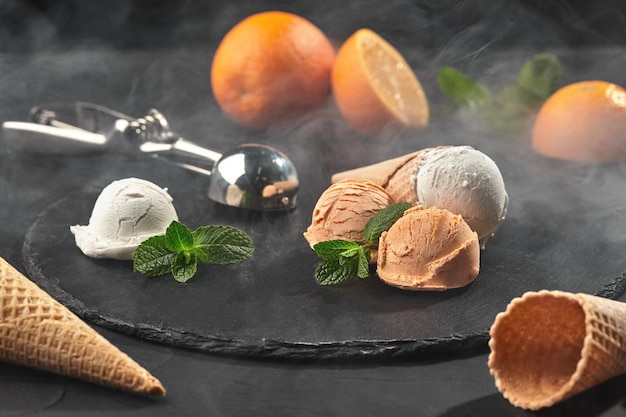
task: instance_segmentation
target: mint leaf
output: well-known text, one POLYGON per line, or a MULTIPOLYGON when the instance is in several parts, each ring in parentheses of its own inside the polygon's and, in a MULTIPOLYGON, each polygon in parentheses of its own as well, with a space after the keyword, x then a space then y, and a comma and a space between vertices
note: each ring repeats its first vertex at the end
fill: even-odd
POLYGON ((315 273, 315 278, 318 284, 327 286, 328 285, 335 285, 346 281, 357 276, 359 268, 359 262, 356 256, 348 261, 340 264, 338 260, 330 261, 332 260, 322 260, 315 273))
POLYGON ((206 259, 204 262, 223 265, 237 263, 247 259, 254 253, 254 246, 250 237, 244 232, 234 227, 218 225, 212 225, 199 228, 192 233, 194 250, 202 253, 199 258, 206 259))
POLYGON ((440 90, 452 101, 455 108, 463 106, 467 107, 476 113, 488 127, 497 132, 509 134, 522 132, 526 132, 532 124, 533 117, 548 97, 555 92, 562 74, 562 67, 557 57, 553 54, 545 53, 535 55, 526 60, 521 69, 515 83, 505 86, 494 97, 488 87, 474 81, 462 72, 450 67, 441 67, 437 75, 440 90))
POLYGON ((472 108, 476 108, 485 105, 491 101, 491 93, 488 87, 482 84, 476 82, 460 71, 454 68, 447 66, 440 68, 437 74, 437 80, 439 87, 443 94, 447 96, 455 105, 466 105, 472 108))
POLYGON ((358 250, 361 246, 359 243, 355 242, 338 239, 334 240, 324 241, 318 243, 313 246, 314 250, 319 257, 325 260, 334 261, 338 261, 342 258, 350 258, 356 255, 358 250))
POLYGON ((175 254, 170 251, 167 246, 165 236, 154 236, 140 244, 133 254, 133 271, 151 277, 163 275, 171 272, 171 264, 175 254))
POLYGON ((183 251, 175 255, 171 263, 171 269, 175 280, 182 283, 186 282, 194 276, 197 270, 197 258, 194 252, 183 251))
POLYGON ((369 271, 370 253, 369 249, 360 246, 357 255, 357 276, 363 279, 369 277, 369 271))
POLYGON ((165 238, 167 246, 170 251, 177 252, 191 249, 194 245, 194 240, 191 231, 184 225, 176 221, 172 221, 166 230, 165 238))
POLYGON ((556 89, 562 75, 562 68, 558 59, 555 55, 546 53, 536 55, 528 59, 524 64, 519 74, 517 84, 522 91, 528 95, 526 104, 537 107, 547 99, 556 89))
POLYGON ((189 252, 193 252, 196 257, 198 262, 205 263, 209 263, 209 257, 208 253, 205 252, 203 248, 199 246, 196 246, 189 251, 189 252))
POLYGON ((356 277, 364 279, 368 277, 371 257, 371 247, 376 247, 380 236, 384 231, 389 229, 393 224, 412 204, 402 202, 389 205, 374 215, 365 226, 364 235, 365 242, 357 242, 338 239, 319 242, 313 246, 314 251, 322 260, 315 272, 315 279, 321 285, 334 285, 356 277))
POLYGON ((382 209, 371 218, 366 225, 364 231, 364 239, 371 244, 377 244, 381 234, 390 228, 404 212, 412 206, 411 203, 401 202, 392 204, 382 209))
POLYGON ((495 101, 496 105, 483 109, 479 114, 484 122, 495 132, 509 134, 527 131, 532 123, 533 117, 536 113, 536 108, 527 103, 532 103, 533 99, 516 85, 509 85, 501 89, 495 101))
POLYGON ((151 237, 140 244, 133 254, 133 271, 149 276, 157 276, 172 273, 176 281, 185 282, 192 278, 197 271, 197 263, 230 264, 240 262, 250 257, 255 249, 250 237, 244 232, 234 227, 217 225, 202 227, 192 232, 184 225, 174 220, 168 227, 165 235, 151 237))

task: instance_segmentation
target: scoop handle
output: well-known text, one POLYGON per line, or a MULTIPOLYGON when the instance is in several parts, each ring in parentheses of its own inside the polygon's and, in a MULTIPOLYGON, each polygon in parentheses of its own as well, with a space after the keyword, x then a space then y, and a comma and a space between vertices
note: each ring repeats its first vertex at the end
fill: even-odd
POLYGON ((11 150, 30 153, 41 153, 61 155, 82 155, 103 152, 106 147, 107 139, 105 135, 98 133, 94 133, 75 127, 71 128, 25 122, 5 121, 2 126, 4 145, 11 150))

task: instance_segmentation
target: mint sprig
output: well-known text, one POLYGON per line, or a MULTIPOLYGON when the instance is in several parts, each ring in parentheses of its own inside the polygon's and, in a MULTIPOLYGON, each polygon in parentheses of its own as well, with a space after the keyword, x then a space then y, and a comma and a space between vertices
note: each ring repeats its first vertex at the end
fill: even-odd
POLYGON ((562 75, 562 68, 557 57, 553 54, 546 53, 535 55, 525 61, 514 83, 505 86, 495 94, 488 87, 475 81, 457 69, 450 67, 443 67, 438 70, 437 79, 440 90, 450 101, 451 106, 454 111, 464 107, 474 112, 493 130, 500 133, 507 133, 520 132, 529 125, 533 117, 541 106, 550 95, 555 92, 562 75))
POLYGON ((390 228, 395 222, 412 204, 402 202, 391 204, 378 212, 369 220, 364 229, 364 240, 359 242, 338 239, 319 242, 313 246, 314 251, 322 260, 315 272, 315 278, 319 285, 335 285, 357 277, 363 279, 369 277, 369 265, 371 258, 371 250, 377 249, 379 240, 382 233, 390 228))
POLYGON ((491 102, 493 98, 490 89, 486 86, 476 82, 468 76, 460 71, 452 67, 445 66, 440 68, 437 74, 437 78, 438 84, 441 90, 447 97, 451 99, 452 103, 455 107, 462 106, 467 106, 473 109, 483 106, 491 102))
POLYGON ((249 258, 254 253, 254 246, 250 237, 244 232, 234 227, 219 225, 213 225, 201 227, 192 232, 188 227, 174 220, 166 230, 165 235, 154 236, 149 238, 140 244, 133 254, 133 271, 152 277, 165 275, 171 273, 176 281, 183 283, 195 276, 198 263, 207 263, 224 265, 241 262, 249 258))

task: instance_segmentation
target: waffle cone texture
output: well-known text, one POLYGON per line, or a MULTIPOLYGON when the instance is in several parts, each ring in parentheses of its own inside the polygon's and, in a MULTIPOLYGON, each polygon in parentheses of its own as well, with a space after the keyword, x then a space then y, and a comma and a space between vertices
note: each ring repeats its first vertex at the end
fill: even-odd
POLYGON ((160 396, 165 395, 165 390, 159 381, 146 370, 108 341, 74 314, 14 268, 4 259, 0 257, 0 360, 91 382, 143 395, 160 396))
POLYGON ((529 410, 536 410, 553 405, 626 372, 626 303, 585 294, 543 290, 538 292, 529 292, 511 301, 506 310, 498 314, 490 330, 490 351, 488 365, 497 388, 512 405, 529 410))
POLYGON ((415 186, 412 182, 412 178, 417 174, 418 166, 430 152, 440 149, 448 148, 451 146, 438 146, 440 147, 428 148, 370 165, 346 171, 335 173, 331 178, 331 182, 335 183, 342 180, 350 178, 361 179, 366 179, 385 189, 391 196, 395 202, 406 202, 412 204, 417 204, 417 191, 415 186))
POLYGON ((412 153, 367 166, 337 173, 332 176, 331 181, 333 184, 343 180, 351 178, 356 179, 366 179, 383 188, 390 194, 395 202, 407 202, 415 205, 417 198, 416 192, 410 186, 410 177, 416 173, 418 160, 423 151, 418 151, 412 153))

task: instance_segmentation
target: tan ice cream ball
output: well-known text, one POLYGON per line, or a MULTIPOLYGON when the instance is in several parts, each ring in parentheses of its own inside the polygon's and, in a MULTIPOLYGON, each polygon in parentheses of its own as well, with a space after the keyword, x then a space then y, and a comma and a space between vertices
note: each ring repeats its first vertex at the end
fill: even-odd
POLYGON ((529 292, 511 301, 504 312, 498 314, 490 330, 489 355, 488 366, 498 389, 511 404, 517 407, 533 410, 551 406, 614 377, 626 373, 626 303, 585 294, 574 294, 566 292, 542 290, 538 292, 529 292))
MULTIPOLYGON (((362 179, 346 179, 333 184, 322 193, 315 206, 312 215, 312 221, 304 235, 311 247, 322 241, 337 239, 353 241, 362 241, 364 228, 368 221, 378 212, 394 202, 390 195, 381 187, 368 180, 362 179)), ((372 257, 372 262, 376 261, 374 251, 372 257)))
POLYGON ((427 208, 421 205, 408 209, 391 227, 388 231, 382 233, 379 241, 377 267, 378 277, 389 285, 409 290, 420 290, 439 291, 466 286, 472 282, 479 274, 480 249, 477 235, 460 216, 436 207, 427 208))

